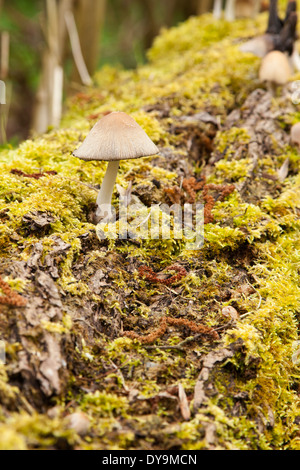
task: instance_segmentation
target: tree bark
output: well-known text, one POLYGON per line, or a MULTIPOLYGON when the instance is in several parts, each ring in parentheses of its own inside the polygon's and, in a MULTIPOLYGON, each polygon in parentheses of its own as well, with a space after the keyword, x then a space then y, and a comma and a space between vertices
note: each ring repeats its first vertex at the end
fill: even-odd
POLYGON ((32 131, 35 133, 42 133, 46 131, 49 126, 59 126, 62 110, 63 88, 63 64, 66 48, 66 35, 67 33, 65 21, 65 12, 72 9, 73 5, 73 0, 61 0, 58 4, 56 0, 46 0, 45 5, 45 12, 46 20, 44 25, 45 43, 45 48, 42 59, 42 69, 40 82, 36 97, 36 103, 32 125, 32 131))

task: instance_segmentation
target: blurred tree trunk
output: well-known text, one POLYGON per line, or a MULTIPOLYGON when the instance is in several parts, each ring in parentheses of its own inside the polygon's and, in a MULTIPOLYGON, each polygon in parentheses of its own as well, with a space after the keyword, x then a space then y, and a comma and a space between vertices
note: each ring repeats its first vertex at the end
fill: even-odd
MULTIPOLYGON (((0 115, 0 144, 6 143, 7 139, 6 134, 7 119, 8 115, 7 116, 6 86, 5 81, 7 78, 8 73, 9 51, 9 32, 3 31, 0 36, 0 49, 1 53, 0 62, 0 115)), ((0 15, 3 5, 3 0, 0 0, 0 15)))
POLYGON ((198 0, 197 10, 197 14, 199 15, 205 13, 209 11, 212 11, 213 5, 213 0, 198 0))
POLYGON ((0 144, 7 143, 7 127, 11 95, 11 84, 8 80, 9 66, 9 58, 10 40, 10 36, 8 31, 3 31, 0 35, 0 49, 1 53, 0 64, 0 144))
POLYGON ((186 0, 177 0, 177 8, 181 13, 183 18, 185 19, 189 18, 189 17, 197 14, 198 5, 200 0, 191 0, 187 2, 186 0))
POLYGON ((32 125, 32 131, 36 133, 42 133, 46 131, 49 126, 58 126, 60 122, 62 110, 63 88, 63 63, 66 47, 67 30, 65 22, 65 13, 73 8, 73 0, 45 0, 45 9, 44 20, 42 25, 45 37, 45 48, 42 59, 42 68, 40 82, 36 97, 36 103, 32 125))
POLYGON ((143 7, 145 13, 144 32, 144 39, 145 49, 148 49, 152 44, 153 40, 158 34, 162 26, 171 27, 174 23, 175 18, 177 13, 185 19, 192 15, 198 14, 198 8, 200 3, 206 3, 213 0, 189 0, 189 3, 185 0, 169 0, 166 2, 162 2, 151 0, 137 0, 143 7))
MULTIPOLYGON (((144 32, 144 45, 145 49, 147 49, 151 46, 153 39, 157 34, 160 26, 159 25, 156 18, 156 2, 153 2, 153 0, 144 0, 144 9, 145 13, 144 32)), ((174 3, 173 0, 171 0, 171 3, 174 3)))
MULTIPOLYGON (((99 61, 102 25, 104 21, 106 8, 106 0, 76 0, 75 3, 74 15, 80 40, 81 49, 85 64, 90 75, 93 75, 97 67, 99 61)), ((80 77, 77 69, 74 67, 72 78, 76 83, 81 83, 80 77)))

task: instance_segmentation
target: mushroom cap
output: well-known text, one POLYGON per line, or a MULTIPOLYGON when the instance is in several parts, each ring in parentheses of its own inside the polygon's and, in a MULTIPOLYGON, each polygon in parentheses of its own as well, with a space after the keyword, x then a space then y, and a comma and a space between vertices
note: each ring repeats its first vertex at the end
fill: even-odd
POLYGON ((291 143, 295 144, 299 146, 300 146, 300 122, 299 122, 295 124, 291 127, 290 135, 291 143))
POLYGON ((274 83, 278 85, 283 85, 287 83, 292 74, 292 69, 288 59, 286 55, 279 51, 275 50, 268 53, 263 59, 260 67, 259 74, 259 79, 262 81, 268 81, 274 83))
POLYGON ((94 160, 116 161, 121 160, 138 158, 157 154, 159 150, 149 137, 136 121, 130 116, 123 112, 112 112, 101 119, 97 122, 79 148, 73 152, 74 156, 87 161, 94 160))
POLYGON ((243 52, 250 53, 254 54, 255 56, 263 58, 269 52, 273 50, 274 46, 274 42, 272 36, 269 34, 265 34, 260 36, 250 39, 240 46, 240 50, 243 52))

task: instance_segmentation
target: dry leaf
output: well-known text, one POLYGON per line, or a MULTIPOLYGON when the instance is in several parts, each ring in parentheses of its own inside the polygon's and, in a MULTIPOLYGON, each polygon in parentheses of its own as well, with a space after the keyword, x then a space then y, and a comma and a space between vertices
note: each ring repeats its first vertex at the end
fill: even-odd
POLYGON ((178 385, 178 391, 179 403, 181 414, 184 420, 188 421, 190 419, 191 415, 189 404, 184 388, 180 382, 178 385))
POLYGON ((286 159, 279 170, 277 172, 278 180, 281 182, 283 182, 287 176, 288 175, 289 167, 289 158, 286 158, 286 159))

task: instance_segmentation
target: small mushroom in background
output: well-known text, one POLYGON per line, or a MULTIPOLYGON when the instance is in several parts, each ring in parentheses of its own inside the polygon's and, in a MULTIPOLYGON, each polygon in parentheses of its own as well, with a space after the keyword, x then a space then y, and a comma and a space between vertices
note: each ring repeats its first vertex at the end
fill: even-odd
POLYGON ((226 306, 224 307, 223 307, 221 312, 223 316, 233 321, 237 321, 239 319, 239 315, 237 311, 234 307, 230 306, 226 306))
POLYGON ((66 422, 68 429, 72 429, 78 434, 83 436, 87 434, 91 425, 89 417, 85 414, 81 412, 74 412, 66 417, 66 422))
POLYGON ((119 167, 119 160, 133 159, 157 154, 159 151, 157 147, 145 132, 133 118, 124 112, 112 112, 101 119, 95 125, 79 148, 73 152, 74 156, 86 161, 97 160, 108 161, 107 169, 97 198, 97 207, 96 214, 97 222, 102 220, 108 222, 112 217, 111 201, 115 183, 119 167))
POLYGON ((298 147, 299 150, 300 148, 300 122, 298 122, 291 127, 290 134, 290 140, 292 144, 298 147))
POLYGON ((266 82, 272 94, 275 94, 276 89, 278 86, 282 86, 286 84, 289 80, 292 75, 293 71, 287 56, 285 53, 278 51, 270 51, 263 59, 259 71, 259 78, 261 82, 266 82))
POLYGON ((243 52, 248 52, 253 54, 258 57, 263 57, 270 51, 274 50, 276 42, 284 23, 278 16, 278 11, 277 0, 270 0, 269 5, 269 11, 268 24, 265 33, 259 36, 253 38, 241 45, 240 50, 243 52))
POLYGON ((238 18, 255 18, 259 13, 261 9, 262 5, 262 1, 260 0, 235 0, 235 17, 238 18))
POLYGON ((300 58, 296 43, 298 38, 296 30, 297 28, 297 14, 296 12, 297 4, 295 0, 289 0, 286 10, 285 17, 286 18, 282 19, 278 16, 277 0, 270 0, 269 7, 269 15, 267 28, 265 33, 249 40, 240 46, 240 51, 251 53, 258 57, 264 58, 271 51, 276 50, 287 53, 290 62, 291 68, 300 71, 300 58))
MULTIPOLYGON (((261 5, 261 0, 226 0, 225 3, 224 17, 226 21, 233 21, 237 18, 244 18, 255 17, 259 12, 261 5)), ((213 11, 213 15, 215 19, 220 19, 222 15, 222 0, 214 0, 213 11)))
POLYGON ((271 34, 265 34, 254 38, 253 38, 241 45, 240 48, 241 52, 250 53, 251 53, 256 56, 262 58, 269 52, 271 52, 274 48, 274 40, 271 34))

